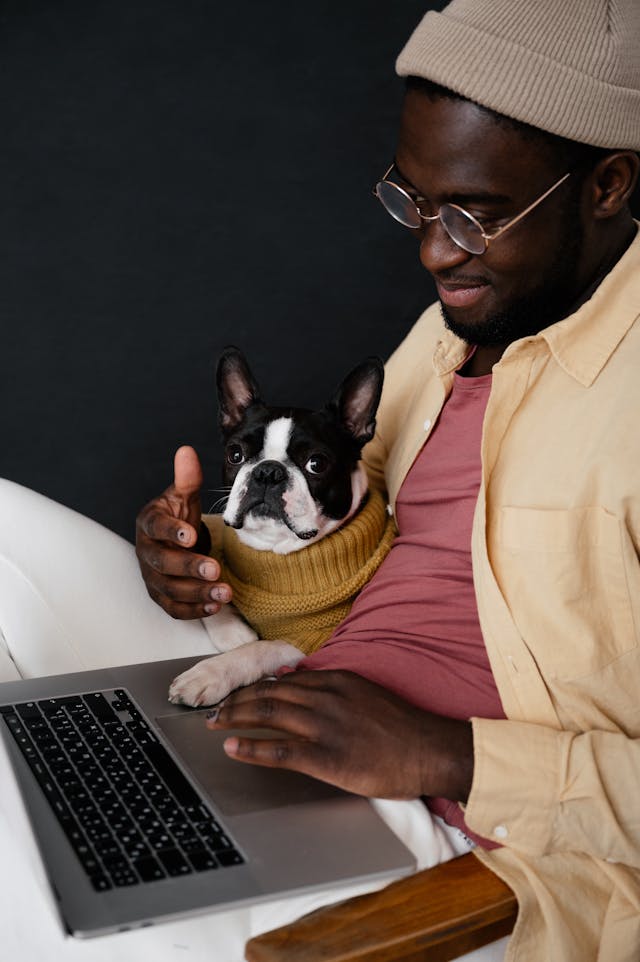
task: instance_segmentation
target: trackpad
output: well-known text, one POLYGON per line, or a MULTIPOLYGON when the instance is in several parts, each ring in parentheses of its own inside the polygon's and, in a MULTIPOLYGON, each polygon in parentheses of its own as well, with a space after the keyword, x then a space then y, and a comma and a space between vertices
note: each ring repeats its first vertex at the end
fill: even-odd
POLYGON ((222 747, 223 741, 232 734, 266 737, 270 734, 265 730, 248 732, 210 731, 205 726, 205 711, 190 711, 183 714, 157 717, 155 721, 185 766, 223 814, 236 815, 345 796, 343 791, 298 773, 260 767, 235 761, 227 756, 222 747))

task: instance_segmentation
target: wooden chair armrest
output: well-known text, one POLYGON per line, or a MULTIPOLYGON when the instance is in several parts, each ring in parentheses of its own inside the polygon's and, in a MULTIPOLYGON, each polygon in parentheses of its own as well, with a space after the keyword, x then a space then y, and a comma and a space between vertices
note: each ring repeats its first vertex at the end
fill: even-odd
POLYGON ((517 914, 516 899, 511 889, 480 862, 473 854, 469 854, 397 881, 378 891, 317 910, 291 924, 253 938, 247 943, 245 959, 249 962, 445 962, 511 933, 517 914))

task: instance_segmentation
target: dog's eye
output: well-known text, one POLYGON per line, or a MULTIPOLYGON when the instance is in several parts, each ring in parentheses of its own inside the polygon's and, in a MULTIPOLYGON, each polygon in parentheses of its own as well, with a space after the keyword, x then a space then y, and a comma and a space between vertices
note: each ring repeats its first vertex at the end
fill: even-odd
POLYGON ((314 454, 309 459, 305 465, 305 470, 312 475, 318 475, 324 473, 327 469, 329 465, 329 460, 324 454, 314 454))
POLYGON ((244 460, 244 455, 242 447, 238 444, 232 444, 227 447, 226 456, 228 463, 235 466, 242 464, 244 460))

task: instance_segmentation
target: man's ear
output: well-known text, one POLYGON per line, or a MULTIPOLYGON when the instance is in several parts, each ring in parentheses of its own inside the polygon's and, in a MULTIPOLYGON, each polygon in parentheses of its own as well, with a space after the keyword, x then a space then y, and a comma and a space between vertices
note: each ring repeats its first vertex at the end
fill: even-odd
POLYGON ((629 150, 612 152, 601 159, 594 169, 592 177, 593 189, 593 215, 599 219, 605 219, 616 215, 628 204, 637 180, 640 167, 640 158, 637 153, 629 150))
POLYGON ((218 361, 216 378, 219 407, 219 423, 223 432, 227 433, 233 430, 241 423, 247 409, 252 405, 260 402, 259 390, 244 356, 240 350, 233 346, 225 348, 218 361))
POLYGON ((353 369, 342 382, 328 407, 334 410, 341 424, 361 447, 373 437, 375 430, 375 416, 380 400, 384 376, 384 366, 379 357, 370 357, 353 369))

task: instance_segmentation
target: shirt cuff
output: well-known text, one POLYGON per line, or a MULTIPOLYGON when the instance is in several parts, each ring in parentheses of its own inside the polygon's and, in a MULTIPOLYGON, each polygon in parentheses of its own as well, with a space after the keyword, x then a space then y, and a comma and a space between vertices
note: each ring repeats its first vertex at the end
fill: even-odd
POLYGON ((559 794, 561 742, 565 733, 528 723, 472 718, 474 744, 474 775, 470 794, 465 809, 465 821, 474 832, 501 844, 534 855, 541 855, 548 851, 553 832, 554 818, 559 794))

